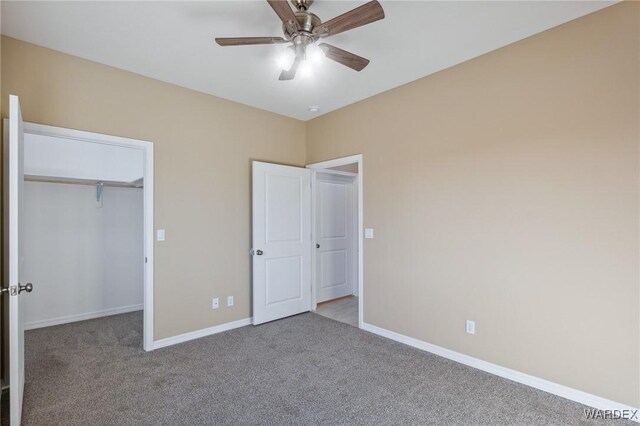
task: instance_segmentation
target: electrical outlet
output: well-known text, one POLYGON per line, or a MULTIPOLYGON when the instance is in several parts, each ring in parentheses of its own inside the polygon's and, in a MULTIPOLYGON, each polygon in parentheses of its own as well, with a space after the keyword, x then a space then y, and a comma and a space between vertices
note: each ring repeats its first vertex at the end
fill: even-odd
POLYGON ((212 309, 218 309, 219 307, 219 298, 213 298, 212 301, 212 309))
POLYGON ((228 296, 227 301, 227 306, 229 307, 234 306, 234 297, 232 296, 228 296))
POLYGON ((466 320, 466 333, 474 335, 475 333, 475 321, 470 320, 466 320))

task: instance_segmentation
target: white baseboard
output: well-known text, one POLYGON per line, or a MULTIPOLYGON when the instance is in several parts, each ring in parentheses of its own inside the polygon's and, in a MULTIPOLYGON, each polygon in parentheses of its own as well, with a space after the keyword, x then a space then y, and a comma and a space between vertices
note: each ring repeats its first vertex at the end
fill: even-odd
MULTIPOLYGON (((639 409, 625 404, 613 401, 569 387, 491 363, 423 341, 373 325, 364 322, 361 329, 419 349, 501 377, 586 405, 601 410, 629 410, 633 412, 639 409)), ((640 415, 636 415, 634 421, 640 423, 640 415)))
POLYGON ((51 326, 92 319, 108 316, 143 310, 144 306, 143 304, 138 304, 136 305, 132 305, 121 307, 79 314, 70 315, 43 320, 33 321, 25 324, 24 329, 28 330, 47 327, 51 326))
POLYGON ((253 324, 252 323, 252 317, 239 320, 208 328, 182 334, 154 341, 153 350, 185 342, 207 336, 238 328, 253 324))

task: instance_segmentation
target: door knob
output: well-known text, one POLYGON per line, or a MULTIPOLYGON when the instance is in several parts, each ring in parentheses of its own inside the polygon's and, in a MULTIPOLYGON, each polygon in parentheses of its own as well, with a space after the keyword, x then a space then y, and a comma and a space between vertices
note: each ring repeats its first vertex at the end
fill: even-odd
POLYGON ((25 291, 28 293, 32 292, 33 288, 33 284, 32 283, 28 283, 25 285, 18 284, 17 286, 12 286, 5 288, 1 288, 0 290, 0 294, 2 294, 6 292, 10 295, 12 296, 16 296, 23 291, 25 291))
POLYGON ((33 284, 32 283, 28 283, 25 285, 18 285, 18 293, 22 293, 20 292, 25 291, 28 293, 32 292, 33 288, 33 284))
POLYGON ((316 248, 320 248, 320 244, 316 243, 316 248))
POLYGON ((259 249, 255 251, 256 255, 260 256, 264 254, 262 250, 259 249))

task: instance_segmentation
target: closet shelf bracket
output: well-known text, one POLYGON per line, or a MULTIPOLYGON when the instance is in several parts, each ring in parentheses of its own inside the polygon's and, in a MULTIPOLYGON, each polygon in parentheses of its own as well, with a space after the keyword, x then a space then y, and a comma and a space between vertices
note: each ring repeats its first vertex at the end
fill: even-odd
POLYGON ((101 201, 102 194, 104 186, 104 182, 102 181, 98 181, 96 184, 96 201, 99 202, 101 201))

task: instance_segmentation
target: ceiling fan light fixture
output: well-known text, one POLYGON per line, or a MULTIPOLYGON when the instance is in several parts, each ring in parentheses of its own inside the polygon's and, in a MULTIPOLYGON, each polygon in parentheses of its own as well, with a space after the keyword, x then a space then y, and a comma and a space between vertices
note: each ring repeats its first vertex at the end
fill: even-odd
POLYGON ((216 38, 216 43, 221 46, 239 46, 290 43, 294 56, 292 61, 288 52, 284 51, 280 58, 276 58, 282 70, 279 77, 281 81, 293 80, 299 70, 304 78, 310 76, 312 71, 309 63, 318 63, 324 57, 357 71, 361 71, 369 64, 369 60, 331 45, 324 43, 316 44, 319 39, 329 37, 385 18, 384 11, 378 0, 371 0, 364 4, 325 22, 313 13, 309 12, 309 8, 315 0, 267 0, 269 5, 281 20, 284 37, 250 37, 216 38))
POLYGON ((317 106, 309 106, 308 109, 309 112, 315 113, 320 111, 320 108, 317 106))

